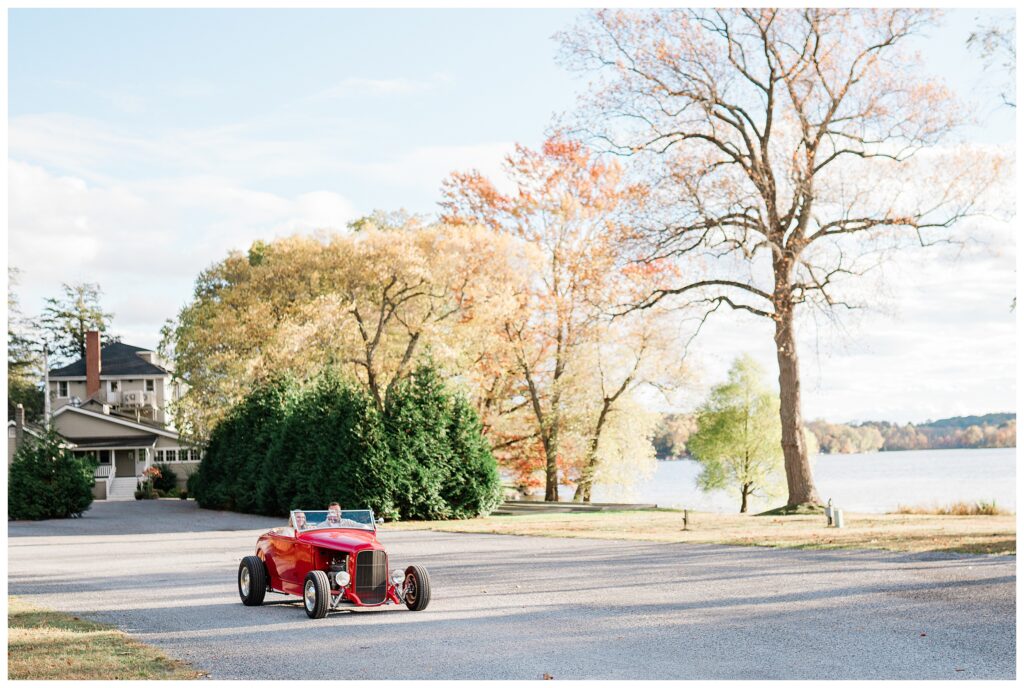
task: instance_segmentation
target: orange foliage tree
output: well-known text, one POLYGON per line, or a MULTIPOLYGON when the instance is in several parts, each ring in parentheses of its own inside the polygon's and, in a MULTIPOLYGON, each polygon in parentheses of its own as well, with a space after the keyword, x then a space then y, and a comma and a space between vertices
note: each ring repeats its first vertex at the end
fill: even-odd
MULTIPOLYGON (((517 238, 533 248, 532 278, 519 290, 516 312, 502 323, 498 336, 506 346, 509 366, 497 365, 494 369, 510 371, 512 376, 494 383, 504 391, 494 398, 512 399, 512 408, 523 408, 530 420, 530 431, 517 433, 511 440, 540 445, 545 477, 545 500, 557 501, 560 474, 567 466, 566 442, 579 443, 565 436, 568 422, 566 401, 580 372, 575 364, 583 347, 601 338, 608 310, 633 282, 617 266, 617 250, 628 229, 622 219, 630 217, 643 196, 640 188, 628 182, 618 162, 601 160, 577 141, 554 135, 537 151, 519 145, 505 160, 506 178, 500 186, 477 171, 453 173, 443 184, 442 221, 451 224, 481 224, 501 234, 517 238)), ((512 467, 528 473, 541 457, 527 446, 510 455, 512 467)))

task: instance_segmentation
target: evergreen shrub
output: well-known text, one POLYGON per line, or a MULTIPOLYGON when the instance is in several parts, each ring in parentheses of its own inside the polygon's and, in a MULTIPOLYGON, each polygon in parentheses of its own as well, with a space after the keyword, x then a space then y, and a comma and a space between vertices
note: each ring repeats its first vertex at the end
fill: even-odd
POLYGON ((89 508, 93 500, 93 494, 95 463, 88 458, 76 455, 63 445, 60 436, 50 431, 39 439, 26 435, 26 441, 17 451, 9 468, 8 481, 8 511, 10 520, 37 520, 59 518, 78 517, 89 508))
POLYGON ((390 391, 382 414, 365 388, 331 368, 302 386, 290 378, 278 378, 258 385, 214 428, 203 461, 188 482, 188 495, 195 498, 201 507, 282 516, 294 508, 324 508, 334 500, 346 508, 368 508, 387 519, 433 519, 466 518, 488 513, 501 501, 501 487, 497 466, 474 409, 464 396, 448 388, 431 364, 424 364, 390 391))

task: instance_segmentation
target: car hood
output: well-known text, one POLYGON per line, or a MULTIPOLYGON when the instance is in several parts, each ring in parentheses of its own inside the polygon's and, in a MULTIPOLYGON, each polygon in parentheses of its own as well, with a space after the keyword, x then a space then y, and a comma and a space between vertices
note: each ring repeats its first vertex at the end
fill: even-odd
POLYGON ((317 546, 342 551, 352 551, 357 549, 376 548, 380 547, 374 532, 354 529, 324 529, 311 531, 300 534, 299 539, 317 546))

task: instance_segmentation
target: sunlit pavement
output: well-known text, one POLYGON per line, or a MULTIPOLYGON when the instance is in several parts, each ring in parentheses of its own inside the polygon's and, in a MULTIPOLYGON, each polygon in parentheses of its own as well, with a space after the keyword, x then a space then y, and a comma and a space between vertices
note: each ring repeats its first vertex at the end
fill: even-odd
POLYGON ((557 679, 603 679, 1015 678, 1015 557, 777 550, 706 545, 662 545, 593 540, 412 532, 380 532, 394 566, 425 563, 432 577, 433 599, 428 610, 414 614, 402 608, 333 613, 323 620, 309 620, 296 599, 270 594, 263 608, 244 607, 237 596, 235 578, 239 559, 253 552, 257 535, 280 520, 197 509, 193 502, 165 501, 96 503, 83 519, 9 524, 9 588, 33 603, 109 622, 218 678, 275 679, 539 679, 546 673, 557 679))

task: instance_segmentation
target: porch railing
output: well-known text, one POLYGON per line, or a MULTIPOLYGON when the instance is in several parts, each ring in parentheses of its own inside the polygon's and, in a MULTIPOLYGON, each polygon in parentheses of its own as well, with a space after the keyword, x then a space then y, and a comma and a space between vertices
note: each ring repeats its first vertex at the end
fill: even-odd
POLYGON ((103 480, 106 484, 106 493, 109 497, 113 481, 116 476, 116 467, 114 464, 98 465, 94 473, 95 478, 103 480))

